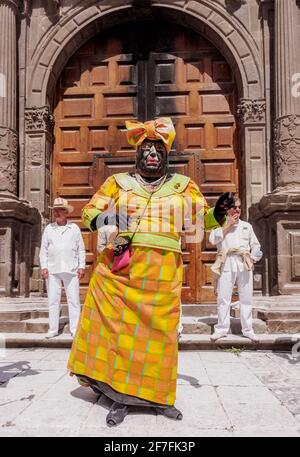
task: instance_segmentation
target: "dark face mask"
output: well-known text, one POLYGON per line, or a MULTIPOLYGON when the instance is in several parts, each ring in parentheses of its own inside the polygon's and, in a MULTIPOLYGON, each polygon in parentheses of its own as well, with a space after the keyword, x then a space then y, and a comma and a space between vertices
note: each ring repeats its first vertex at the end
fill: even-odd
POLYGON ((162 141, 158 140, 157 141, 145 140, 139 147, 137 152, 136 165, 137 172, 144 178, 157 179, 163 176, 167 173, 168 165, 167 154, 166 149, 162 141))

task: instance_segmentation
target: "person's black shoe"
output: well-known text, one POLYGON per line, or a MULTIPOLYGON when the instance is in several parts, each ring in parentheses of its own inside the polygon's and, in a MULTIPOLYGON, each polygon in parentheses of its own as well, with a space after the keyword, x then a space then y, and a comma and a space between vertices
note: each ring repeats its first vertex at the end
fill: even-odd
POLYGON ((165 408, 156 408, 156 411, 157 413, 174 420, 181 420, 183 419, 183 415, 182 414, 178 409, 173 406, 165 408))
POLYGON ((127 415, 129 411, 128 406, 120 404, 121 403, 114 402, 111 407, 109 412, 106 418, 106 422, 108 426, 112 427, 118 425, 123 422, 124 419, 127 415))

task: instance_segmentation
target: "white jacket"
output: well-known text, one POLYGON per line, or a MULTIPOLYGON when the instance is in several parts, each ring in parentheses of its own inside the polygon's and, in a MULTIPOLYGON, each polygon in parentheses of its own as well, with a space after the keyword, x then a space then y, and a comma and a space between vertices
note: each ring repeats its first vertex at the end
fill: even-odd
MULTIPOLYGON (((260 260, 262 256, 261 247, 259 242, 250 223, 240 220, 224 237, 222 228, 218 228, 211 231, 209 239, 210 243, 217 246, 219 252, 221 249, 236 248, 250 252, 250 257, 256 262, 260 260)), ((241 256, 237 255, 229 255, 226 260, 222 271, 231 271, 236 272, 245 270, 241 256)))
POLYGON ((83 240, 80 229, 75 223, 69 222, 64 226, 58 226, 57 223, 52 223, 46 226, 42 238, 40 253, 40 263, 41 269, 47 268, 50 274, 67 273, 76 274, 79 268, 84 270, 85 266, 85 249, 83 240))

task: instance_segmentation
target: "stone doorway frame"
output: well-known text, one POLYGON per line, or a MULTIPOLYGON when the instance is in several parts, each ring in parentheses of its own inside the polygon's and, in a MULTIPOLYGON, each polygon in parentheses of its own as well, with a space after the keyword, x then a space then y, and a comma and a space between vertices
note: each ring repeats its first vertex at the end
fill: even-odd
MULTIPOLYGON (((268 114, 266 107, 263 63, 256 44, 250 33, 243 28, 238 20, 221 6, 210 0, 193 1, 178 0, 148 1, 148 8, 139 8, 134 6, 134 0, 95 1, 91 0, 85 2, 85 7, 77 6, 58 19, 57 23, 47 32, 35 50, 27 72, 29 76, 26 97, 26 106, 20 102, 20 154, 24 163, 20 173, 20 197, 30 201, 40 212, 45 225, 49 220, 51 161, 53 136, 52 135, 53 120, 52 111, 56 83, 69 58, 86 42, 96 34, 115 25, 125 23, 134 17, 138 20, 145 19, 145 15, 158 10, 161 18, 181 24, 203 35, 222 53, 231 67, 236 81, 239 100, 237 112, 242 160, 241 181, 248 192, 243 192, 243 202, 247 216, 252 205, 257 204, 269 190, 270 185, 269 155, 267 143, 266 118, 268 114)), ((262 289, 263 271, 256 273, 256 289, 262 289)), ((36 253, 33 269, 38 271, 38 259, 36 253)))

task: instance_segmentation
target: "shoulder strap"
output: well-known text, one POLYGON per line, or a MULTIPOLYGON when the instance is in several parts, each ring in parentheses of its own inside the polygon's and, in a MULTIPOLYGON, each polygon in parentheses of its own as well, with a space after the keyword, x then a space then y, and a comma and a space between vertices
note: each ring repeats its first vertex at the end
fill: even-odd
POLYGON ((138 219, 136 226, 136 227, 132 236, 130 240, 130 244, 129 242, 130 245, 137 231, 140 224, 141 220, 145 213, 147 208, 148 207, 153 194, 154 193, 151 193, 145 206, 142 214, 138 219))

